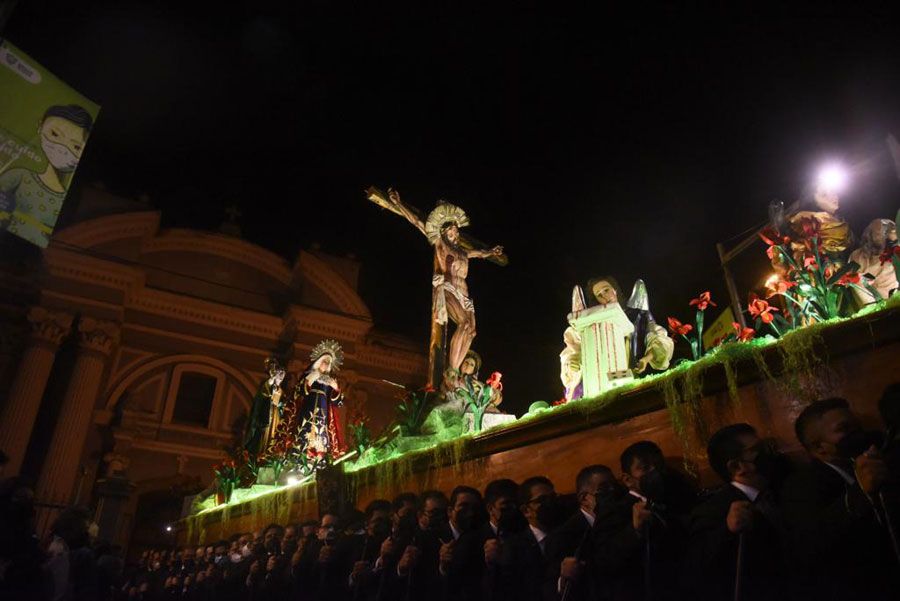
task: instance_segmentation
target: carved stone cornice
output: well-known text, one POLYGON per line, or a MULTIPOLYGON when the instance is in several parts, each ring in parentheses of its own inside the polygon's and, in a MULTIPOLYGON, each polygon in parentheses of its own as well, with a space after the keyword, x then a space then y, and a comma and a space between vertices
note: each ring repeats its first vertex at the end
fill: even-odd
POLYGON ((274 316, 242 308, 226 306, 212 301, 188 297, 165 291, 145 288, 126 301, 126 307, 132 309, 198 324, 270 339, 277 339, 282 331, 282 320, 274 316))
POLYGON ((52 346, 57 347, 70 332, 73 320, 73 316, 67 312, 51 310, 40 306, 30 308, 27 318, 32 327, 31 335, 32 340, 52 346))
POLYGON ((81 349, 97 353, 104 355, 108 355, 117 341, 120 333, 120 328, 118 324, 112 321, 95 319, 90 317, 82 317, 79 321, 78 327, 79 335, 79 345, 81 349))

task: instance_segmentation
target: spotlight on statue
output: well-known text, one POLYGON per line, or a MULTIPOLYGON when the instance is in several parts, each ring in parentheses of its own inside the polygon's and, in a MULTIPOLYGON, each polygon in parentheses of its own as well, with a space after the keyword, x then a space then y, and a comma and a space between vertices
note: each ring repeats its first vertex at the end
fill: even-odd
POLYGON ((841 193, 845 189, 850 176, 844 166, 838 163, 830 163, 823 166, 819 171, 817 177, 817 187, 819 191, 835 194, 841 193))

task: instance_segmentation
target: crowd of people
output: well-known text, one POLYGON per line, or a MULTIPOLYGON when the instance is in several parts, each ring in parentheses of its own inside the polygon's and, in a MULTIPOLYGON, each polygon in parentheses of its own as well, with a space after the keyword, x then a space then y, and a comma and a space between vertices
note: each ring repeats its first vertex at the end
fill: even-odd
POLYGON ((637 442, 622 450, 619 466, 589 465, 577 474, 574 494, 560 496, 555 489, 573 485, 537 475, 518 483, 507 479, 491 481, 482 491, 460 484, 447 495, 435 490, 372 501, 361 511, 322 515, 318 521, 271 526, 202 546, 146 550, 135 563, 125 564, 115 549, 90 541, 88 515, 75 509, 62 513, 43 549, 32 533, 30 500, 12 485, 3 487, 4 521, 0 594, 15 599, 134 601, 240 601, 575 600, 864 599, 868 601, 900 598, 900 556, 890 533, 898 519, 896 451, 891 448, 892 427, 885 433, 865 431, 846 400, 832 397, 810 404, 797 418, 794 432, 808 455, 806 462, 791 463, 746 423, 733 424, 716 431, 708 442, 708 464, 723 482, 719 488, 698 493, 691 479, 669 466, 660 448, 651 441, 637 442))

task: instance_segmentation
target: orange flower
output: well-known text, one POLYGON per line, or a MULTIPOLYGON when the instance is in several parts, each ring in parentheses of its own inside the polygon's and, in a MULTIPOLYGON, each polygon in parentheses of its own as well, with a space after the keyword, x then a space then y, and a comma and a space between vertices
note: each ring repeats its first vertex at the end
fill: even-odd
POLYGON ((768 291, 770 292, 769 297, 774 296, 778 294, 784 294, 790 289, 796 286, 798 283, 788 280, 779 279, 768 286, 768 291))
POLYGON ((750 341, 754 336, 756 332, 753 328, 743 328, 738 322, 733 322, 732 325, 735 330, 737 339, 740 341, 745 342, 750 341))
POLYGON ((689 306, 696 306, 699 311, 705 311, 708 305, 717 306, 711 299, 710 291, 706 291, 701 293, 699 297, 694 299, 690 301, 689 306))
POLYGON ((774 320, 774 316, 771 312, 779 312, 778 308, 770 306, 768 302, 758 298, 756 294, 751 294, 748 310, 752 317, 761 319, 763 323, 768 324, 774 320))
POLYGON ((673 334, 677 334, 685 336, 694 329, 690 324, 683 324, 678 320, 669 316, 668 321, 668 325, 670 330, 673 334))

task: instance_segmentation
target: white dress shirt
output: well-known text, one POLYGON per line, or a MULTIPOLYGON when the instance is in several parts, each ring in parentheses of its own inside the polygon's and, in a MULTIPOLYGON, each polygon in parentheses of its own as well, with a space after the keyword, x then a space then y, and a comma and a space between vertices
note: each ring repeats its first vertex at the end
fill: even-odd
POLYGON ((732 481, 730 484, 745 494, 751 502, 755 502, 760 493, 760 491, 753 487, 739 482, 732 481))

